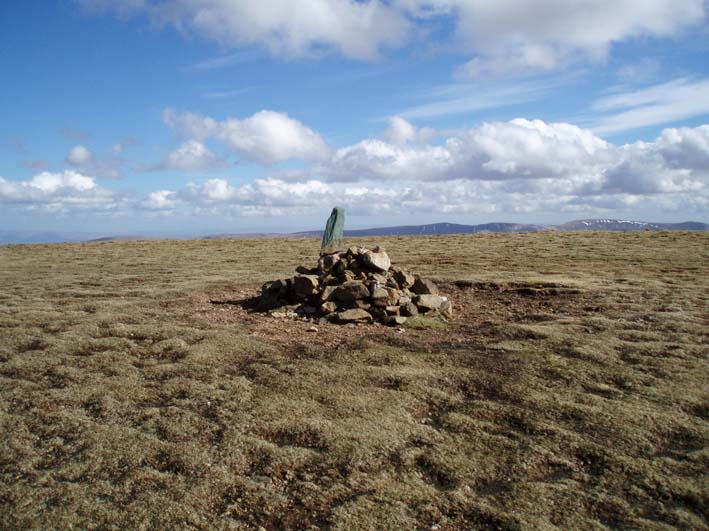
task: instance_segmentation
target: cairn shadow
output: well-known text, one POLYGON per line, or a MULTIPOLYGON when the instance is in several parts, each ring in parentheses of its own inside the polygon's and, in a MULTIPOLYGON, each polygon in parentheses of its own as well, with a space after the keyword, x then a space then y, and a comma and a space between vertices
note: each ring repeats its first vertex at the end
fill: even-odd
POLYGON ((248 297, 239 299, 209 299, 209 303, 215 306, 236 306, 250 312, 258 312, 257 308, 261 297, 255 296, 248 297))

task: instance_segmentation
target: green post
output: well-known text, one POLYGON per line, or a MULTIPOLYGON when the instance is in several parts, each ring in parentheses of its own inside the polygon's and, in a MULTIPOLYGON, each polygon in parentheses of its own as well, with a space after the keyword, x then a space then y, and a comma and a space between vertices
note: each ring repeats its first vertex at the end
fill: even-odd
POLYGON ((339 207, 335 207, 327 221, 322 241, 320 255, 330 254, 341 250, 343 246, 344 230, 344 209, 339 207))

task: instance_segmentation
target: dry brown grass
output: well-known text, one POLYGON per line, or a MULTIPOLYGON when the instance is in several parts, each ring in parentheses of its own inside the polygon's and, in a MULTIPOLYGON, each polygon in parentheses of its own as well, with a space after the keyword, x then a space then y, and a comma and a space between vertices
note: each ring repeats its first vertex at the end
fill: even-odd
POLYGON ((0 529, 156 529, 531 529, 706 529, 709 524, 709 311, 709 236, 705 233, 551 233, 354 240, 362 244, 382 243, 398 264, 439 280, 456 305, 454 322, 418 322, 401 333, 386 327, 319 326, 247 313, 242 304, 265 280, 292 274, 296 265, 315 263, 317 240, 160 241, 0 247, 0 529))

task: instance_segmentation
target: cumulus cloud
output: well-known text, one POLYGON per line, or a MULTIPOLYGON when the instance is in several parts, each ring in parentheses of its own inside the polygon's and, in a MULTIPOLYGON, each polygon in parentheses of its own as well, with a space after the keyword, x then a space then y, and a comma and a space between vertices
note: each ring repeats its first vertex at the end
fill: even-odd
POLYGON ((302 175, 296 180, 268 177, 237 185, 222 177, 194 182, 179 190, 161 191, 150 195, 143 204, 147 208, 169 210, 179 204, 182 209, 236 215, 277 215, 292 216, 317 212, 325 205, 340 204, 356 215, 404 214, 409 213, 472 214, 492 216, 548 214, 585 215, 616 213, 630 214, 640 209, 701 214, 709 204, 709 127, 666 129, 653 141, 616 146, 596 136, 590 131, 568 124, 517 119, 509 122, 495 122, 459 132, 439 145, 411 144, 411 129, 400 124, 406 135, 396 144, 370 138, 335 152, 329 162, 320 166, 308 177, 302 175))
POLYGON ((161 190, 159 191, 151 192, 142 203, 143 207, 149 210, 173 210, 180 202, 175 191, 161 190))
POLYGON ((166 124, 175 129, 184 136, 198 141, 213 138, 244 158, 264 164, 273 164, 290 159, 320 160, 328 156, 329 148, 320 135, 299 121, 283 113, 267 110, 262 110, 245 119, 229 118, 220 122, 212 118, 189 112, 179 113, 171 109, 166 109, 163 113, 163 118, 166 124))
POLYGON ((72 148, 69 152, 66 157, 66 161, 70 164, 78 166, 88 163, 92 159, 92 154, 87 148, 82 145, 77 145, 72 148))
POLYGON ((456 34, 461 45, 477 55, 461 72, 473 76, 508 72, 519 73, 525 70, 548 70, 572 60, 583 58, 594 60, 604 59, 613 43, 636 37, 667 37, 675 34, 691 24, 701 22, 705 16, 703 0, 651 0, 639 2, 635 0, 543 0, 532 2, 503 2, 487 0, 403 0, 405 5, 436 4, 455 14, 456 34))
POLYGON ((96 155, 83 145, 76 145, 69 151, 64 161, 76 170, 84 174, 88 174, 107 179, 117 179, 121 177, 123 167, 125 166, 125 161, 117 156, 123 148, 116 149, 117 144, 113 146, 110 154, 102 154, 96 155))
POLYGON ((384 2, 377 0, 362 2, 355 0, 311 0, 307 2, 293 2, 289 0, 270 0, 266 9, 262 2, 251 0, 234 1, 228 0, 168 0, 149 2, 138 0, 79 0, 83 5, 92 10, 111 10, 124 16, 142 13, 158 24, 171 25, 181 30, 188 30, 218 42, 227 47, 239 47, 253 45, 263 46, 275 55, 295 57, 318 55, 328 50, 335 50, 350 58, 361 59, 375 59, 382 47, 401 45, 407 37, 410 23, 404 15, 384 2))
POLYGON ((208 171, 220 165, 220 159, 202 143, 196 140, 188 140, 181 145, 175 150, 168 154, 158 169, 168 169, 189 172, 208 171))
POLYGON ((144 14, 155 23, 193 32, 231 48, 259 45, 277 56, 304 57, 334 50, 349 58, 370 60, 377 57, 383 48, 403 46, 415 34, 437 34, 433 30, 443 21, 455 27, 453 39, 462 50, 474 56, 460 71, 461 75, 476 76, 551 69, 578 58, 604 59, 613 43, 637 37, 671 37, 689 25, 700 23, 705 17, 703 0, 542 0, 532 2, 516 2, 493 0, 311 0, 307 2, 293 2, 289 0, 270 0, 268 10, 257 0, 121 0, 78 0, 92 10, 110 10, 122 16, 144 14))
POLYGON ((330 160, 319 168, 320 172, 335 181, 349 181, 363 178, 422 180, 449 180, 456 179, 489 180, 557 178, 577 178, 581 175, 598 179, 603 166, 610 157, 610 145, 587 130, 566 123, 548 124, 539 120, 518 119, 508 122, 485 123, 478 127, 462 131, 446 139, 442 145, 403 145, 368 139, 351 146, 338 149, 330 160))
POLYGON ((70 209, 87 209, 102 210, 115 208, 120 200, 119 196, 115 193, 97 185, 94 178, 75 171, 65 171, 60 173, 42 172, 25 181, 11 181, 0 178, 0 203, 19 205, 31 208, 42 208, 54 211, 60 211, 70 209))
POLYGON ((436 131, 430 128, 417 128, 410 122, 399 116, 394 116, 389 119, 389 126, 384 135, 385 139, 394 144, 400 145, 410 143, 425 142, 436 136, 436 131))

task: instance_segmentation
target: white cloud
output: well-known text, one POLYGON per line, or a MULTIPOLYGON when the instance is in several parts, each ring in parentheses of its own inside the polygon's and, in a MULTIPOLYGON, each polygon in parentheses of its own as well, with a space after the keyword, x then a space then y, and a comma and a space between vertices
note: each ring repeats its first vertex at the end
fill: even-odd
POLYGON ((189 172, 207 171, 214 168, 220 164, 219 158, 202 143, 196 140, 188 140, 173 151, 169 153, 159 168, 189 172))
POLYGON ((28 208, 34 208, 38 207, 56 211, 71 209, 86 209, 103 210, 116 208, 120 200, 119 195, 96 184, 95 179, 77 172, 68 170, 60 173, 44 172, 38 174, 26 181, 10 181, 0 178, 0 203, 22 205, 28 208))
POLYGON ((598 180, 604 165, 611 156, 610 145, 587 130, 566 123, 550 124, 537 120, 516 119, 510 122, 485 123, 476 128, 465 130, 446 139, 443 145, 399 145, 368 139, 354 145, 338 149, 330 161, 318 168, 322 174, 336 181, 350 181, 362 178, 373 178, 395 180, 448 180, 455 179, 488 180, 560 178, 580 179, 584 178, 598 180))
MULTIPOLYGON (((301 57, 314 56, 334 50, 349 58, 371 60, 385 47, 401 47, 415 35, 436 35, 441 21, 454 27, 453 37, 438 37, 445 42, 452 38, 461 50, 474 56, 459 72, 474 77, 539 70, 549 70, 573 60, 603 60, 612 44, 633 38, 674 36, 689 25, 701 23, 705 15, 704 0, 539 0, 532 2, 489 0, 310 0, 306 2, 294 2, 290 0, 270 0, 266 10, 262 2, 254 0, 122 0, 78 0, 91 9, 111 10, 122 16, 145 14, 158 25, 170 25, 217 41, 227 48, 262 46, 277 56, 301 57)), ((224 63, 218 59, 215 63, 206 62, 207 68, 224 63)), ((227 54, 225 62, 230 62, 234 59, 227 54)))
POLYGON ((185 137, 198 140, 213 138, 221 142, 231 150, 243 157, 264 164, 272 164, 294 158, 309 160, 319 160, 328 156, 329 148, 319 134, 286 114, 267 110, 262 110, 245 119, 230 118, 220 121, 193 113, 178 113, 170 108, 163 111, 163 118, 166 123, 177 130, 185 137))
POLYGON ((192 183, 181 190, 162 191, 144 201, 146 207, 172 209, 178 201, 184 209, 223 215, 252 216, 296 216, 316 213, 333 204, 341 205, 354 215, 415 214, 474 214, 499 219, 509 216, 559 215, 570 216, 619 215, 632 217, 634 212, 670 212, 688 218, 705 215, 709 200, 709 125, 695 128, 667 129, 653 142, 640 142, 619 146, 607 142, 588 131, 566 123, 549 124, 539 121, 518 119, 508 122, 489 123, 457 133, 438 146, 411 142, 413 124, 397 124, 404 132, 398 145, 370 138, 339 150, 310 176, 291 180, 269 177, 236 186, 223 177, 192 183))
POLYGON ((591 107, 600 115, 589 124, 594 131, 600 134, 604 134, 630 130, 648 126, 663 124, 693 117, 709 114, 709 78, 698 79, 681 78, 664 83, 640 89, 609 95, 595 101, 591 107))
POLYGON ((705 17, 703 0, 540 0, 533 2, 524 2, 485 0, 403 0, 406 5, 429 4, 443 6, 449 11, 455 13, 457 38, 463 48, 474 52, 478 58, 467 65, 467 72, 473 76, 509 71, 514 74, 524 70, 549 70, 570 60, 582 59, 600 60, 605 58, 612 44, 635 37, 665 37, 674 35, 689 25, 701 22, 705 17))
POLYGON ((458 83, 439 86, 421 96, 423 102, 400 111, 399 116, 408 119, 427 118, 466 113, 494 108, 501 108, 521 104, 538 99, 546 94, 552 89, 565 82, 565 76, 561 76, 553 80, 549 79, 526 80, 513 83, 458 83))
POLYGON ((290 0, 269 0, 268 5, 254 0, 164 0, 149 3, 137 0, 79 0, 90 9, 109 9, 125 16, 145 12, 155 23, 171 25, 181 30, 188 30, 221 43, 224 47, 263 46, 276 56, 300 57, 318 55, 327 50, 335 50, 347 57, 358 59, 375 59, 382 47, 401 45, 407 37, 409 22, 405 16, 384 2, 377 0, 362 2, 354 0, 310 0, 306 2, 294 2, 290 0))
POLYGON ((142 203, 143 207, 150 210, 170 210, 175 208, 180 202, 175 192, 167 190, 161 190, 150 193, 148 196, 142 203))
POLYGON ((82 145, 77 145, 72 148, 69 152, 66 157, 66 161, 71 164, 76 166, 80 166, 85 164, 92 160, 92 154, 87 148, 82 145))
POLYGON ((425 142, 431 139, 437 134, 436 131, 430 128, 418 128, 405 119, 399 116, 394 116, 389 119, 389 127, 384 134, 385 139, 392 143, 401 145, 411 143, 425 142))

